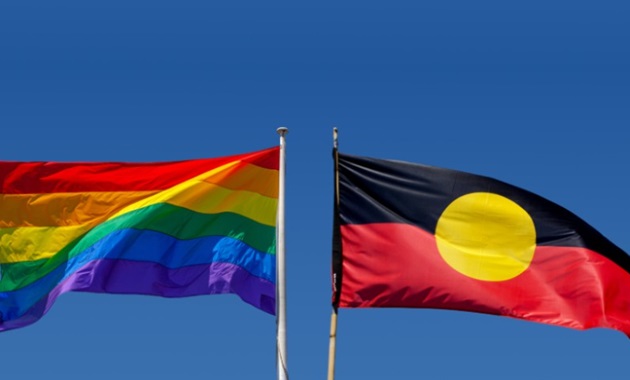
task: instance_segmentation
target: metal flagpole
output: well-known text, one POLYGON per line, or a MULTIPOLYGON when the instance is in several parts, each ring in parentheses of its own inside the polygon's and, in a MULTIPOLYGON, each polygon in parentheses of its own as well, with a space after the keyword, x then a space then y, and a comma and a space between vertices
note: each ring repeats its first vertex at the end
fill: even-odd
MULTIPOLYGON (((336 295, 332 310, 330 330, 329 351, 328 372, 328 380, 334 380, 335 367, 336 347, 337 322, 338 314, 336 295)), ((338 132, 337 128, 333 128, 333 150, 334 154, 335 176, 334 180, 335 182, 335 212, 337 212, 339 205, 339 187, 338 164, 338 132)), ((333 277, 333 283, 337 286, 337 279, 333 277)), ((339 289, 335 289, 335 293, 337 293, 339 289)))
POLYGON ((280 135, 280 152, 279 175, 279 188, 277 214, 277 240, 276 263, 277 269, 276 280, 277 307, 276 312, 277 334, 277 368, 279 380, 288 380, 287 361, 286 334, 286 299, 285 266, 285 209, 284 205, 285 201, 285 148, 286 150, 285 136, 288 132, 288 129, 284 127, 279 127, 276 132, 280 135))

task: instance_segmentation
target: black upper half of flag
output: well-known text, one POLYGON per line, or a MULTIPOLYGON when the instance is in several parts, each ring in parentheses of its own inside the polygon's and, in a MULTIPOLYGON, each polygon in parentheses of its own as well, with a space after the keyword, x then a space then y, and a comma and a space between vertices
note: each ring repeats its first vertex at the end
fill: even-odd
POLYGON ((405 162, 348 155, 339 153, 339 189, 340 194, 339 221, 341 225, 352 224, 383 223, 402 223, 414 225, 434 235, 437 223, 444 210, 456 199, 467 194, 479 192, 493 193, 508 198, 529 213, 535 224, 537 245, 583 247, 608 257, 630 272, 630 256, 610 241, 599 232, 570 211, 540 196, 506 183, 491 178, 453 170, 405 162))

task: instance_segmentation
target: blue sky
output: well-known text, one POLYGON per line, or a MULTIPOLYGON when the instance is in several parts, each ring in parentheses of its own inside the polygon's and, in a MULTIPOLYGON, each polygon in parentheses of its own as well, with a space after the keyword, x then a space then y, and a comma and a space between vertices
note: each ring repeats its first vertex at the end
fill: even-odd
MULTIPOLYGON (((22 1, 0 3, 0 159, 67 161, 158 161, 237 154, 278 144, 277 127, 287 126, 287 260, 289 373, 292 379, 322 379, 326 373, 330 308, 330 261, 333 193, 331 149, 333 125, 340 129, 340 150, 346 153, 419 162, 491 176, 537 193, 573 211, 626 251, 630 251, 629 194, 630 6, 626 1, 452 1, 340 2, 172 1, 22 1)), ((212 296, 181 299, 73 293, 61 296, 48 314, 33 326, 0 334, 2 378, 129 379, 263 379, 275 377, 275 319, 230 296, 212 296)), ((339 314, 337 379, 437 379, 626 378, 629 340, 618 331, 598 329, 585 332, 505 318, 461 312, 413 309, 343 310, 339 314)))

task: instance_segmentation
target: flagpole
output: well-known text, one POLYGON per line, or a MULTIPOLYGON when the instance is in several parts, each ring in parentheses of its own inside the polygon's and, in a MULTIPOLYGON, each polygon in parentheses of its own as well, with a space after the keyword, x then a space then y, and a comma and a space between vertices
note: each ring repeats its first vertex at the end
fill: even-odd
POLYGON ((338 314, 337 308, 333 306, 333 310, 331 316, 330 334, 329 349, 328 375, 328 380, 334 380, 335 371, 336 343, 337 322, 338 314))
POLYGON ((288 132, 288 129, 284 127, 279 127, 276 132, 280 135, 280 152, 279 175, 279 188, 277 214, 277 245, 276 260, 277 272, 276 276, 277 308, 276 312, 277 334, 277 362, 278 380, 288 380, 287 362, 286 327, 286 293, 285 270, 285 169, 285 153, 286 147, 285 136, 288 132))
MULTIPOLYGON (((328 380, 334 380, 336 356, 336 344, 337 326, 338 312, 336 296, 333 304, 330 328, 329 345, 328 380)), ((338 164, 338 132, 337 128, 333 128, 333 150, 334 154, 335 196, 335 212, 337 212, 339 204, 339 187, 338 164)), ((333 277, 333 284, 337 284, 337 280, 333 277)), ((334 289, 336 295, 338 290, 334 289)))

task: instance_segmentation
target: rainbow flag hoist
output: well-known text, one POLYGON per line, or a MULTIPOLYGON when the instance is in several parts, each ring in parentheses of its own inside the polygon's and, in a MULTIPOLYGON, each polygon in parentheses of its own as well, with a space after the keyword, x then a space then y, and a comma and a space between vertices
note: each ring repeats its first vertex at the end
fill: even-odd
POLYGON ((70 291, 155 295, 165 297, 181 297, 197 295, 233 293, 248 303, 270 314, 275 314, 275 289, 276 267, 275 256, 278 185, 279 148, 275 147, 256 152, 226 157, 172 162, 148 163, 90 163, 0 162, 0 331, 18 328, 35 322, 47 312, 60 294, 70 291))

